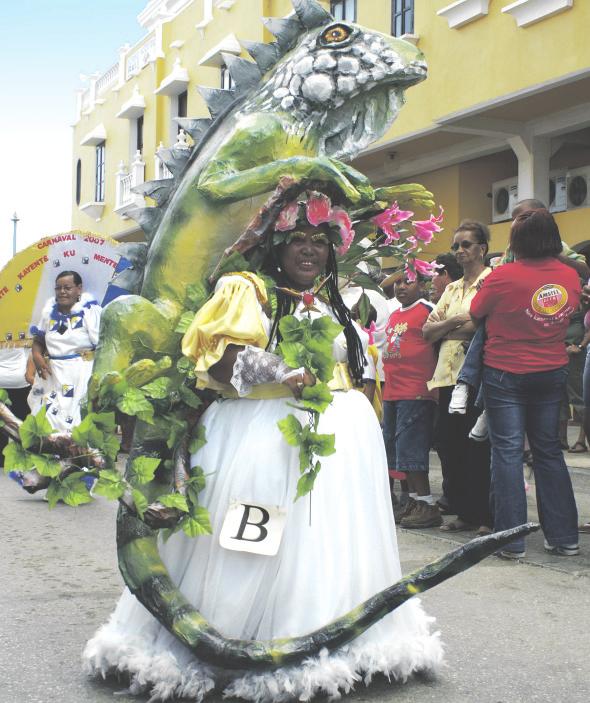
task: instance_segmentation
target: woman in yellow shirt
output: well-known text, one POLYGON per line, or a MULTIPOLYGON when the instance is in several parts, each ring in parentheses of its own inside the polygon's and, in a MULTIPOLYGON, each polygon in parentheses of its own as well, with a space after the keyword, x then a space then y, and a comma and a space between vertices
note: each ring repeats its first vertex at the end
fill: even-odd
POLYGON ((490 237, 488 228, 479 222, 464 220, 455 231, 451 248, 463 270, 463 277, 449 284, 428 319, 423 329, 424 337, 431 342, 441 341, 437 366, 428 388, 439 388, 439 416, 435 437, 443 474, 443 491, 450 505, 450 511, 456 512, 458 518, 440 527, 442 531, 477 530, 481 534, 490 533, 492 523, 489 506, 490 460, 490 442, 476 442, 467 437, 479 414, 471 402, 465 415, 449 414, 448 409, 452 391, 465 357, 465 350, 475 331, 469 312, 471 302, 484 279, 492 270, 484 264, 490 237))

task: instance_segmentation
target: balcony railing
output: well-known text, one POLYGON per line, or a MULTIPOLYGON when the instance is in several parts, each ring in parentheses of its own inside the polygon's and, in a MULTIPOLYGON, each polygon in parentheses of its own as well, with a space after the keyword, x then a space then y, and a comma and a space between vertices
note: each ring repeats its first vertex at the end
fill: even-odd
POLYGON ((116 194, 115 211, 125 219, 127 211, 133 207, 144 205, 143 197, 132 192, 132 188, 145 182, 145 163, 142 158, 140 150, 138 150, 135 155, 134 159, 128 172, 123 162, 119 163, 119 168, 116 174, 116 194))
POLYGON ((96 83, 96 95, 99 96, 106 92, 110 87, 117 83, 119 72, 119 62, 117 62, 103 74, 98 79, 96 83))
POLYGON ((157 45, 155 33, 152 33, 137 49, 128 55, 126 62, 125 76, 127 80, 138 73, 151 61, 155 59, 157 50, 157 45))

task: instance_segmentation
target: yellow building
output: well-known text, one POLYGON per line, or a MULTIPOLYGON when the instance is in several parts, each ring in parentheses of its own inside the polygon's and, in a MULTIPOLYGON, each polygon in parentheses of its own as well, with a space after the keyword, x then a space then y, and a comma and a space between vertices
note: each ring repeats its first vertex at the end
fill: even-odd
MULTIPOLYGON (((507 242, 510 209, 515 200, 534 196, 551 205, 564 239, 579 249, 590 243, 590 58, 586 31, 590 23, 590 1, 581 0, 339 0, 325 3, 337 17, 405 37, 423 49, 429 65, 429 79, 408 91, 406 105, 387 135, 358 157, 354 164, 377 184, 417 181, 433 190, 446 211, 446 230, 431 252, 446 251, 451 230, 465 217, 491 224, 493 251, 502 250, 507 242)), ((185 134, 178 135, 177 116, 204 117, 209 115, 196 86, 228 87, 229 76, 223 65, 222 52, 246 56, 237 39, 268 41, 272 38, 259 19, 264 16, 287 16, 292 10, 289 0, 150 0, 138 18, 147 35, 133 47, 123 47, 116 63, 102 75, 93 76, 78 100, 79 116, 74 128, 73 226, 125 239, 142 238, 137 226, 124 213, 142 199, 130 192, 131 185, 169 175, 157 153, 166 158, 166 147, 182 148, 185 134)))

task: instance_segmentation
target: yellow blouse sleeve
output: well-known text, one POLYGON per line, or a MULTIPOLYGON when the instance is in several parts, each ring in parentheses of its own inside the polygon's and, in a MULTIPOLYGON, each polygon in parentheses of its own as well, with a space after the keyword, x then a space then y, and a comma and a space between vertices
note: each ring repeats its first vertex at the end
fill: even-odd
POLYGON ((264 348, 268 342, 268 337, 264 326, 261 308, 267 301, 266 289, 263 280, 251 273, 239 273, 226 276, 219 282, 216 292, 201 308, 196 314, 182 341, 182 353, 194 362, 199 387, 210 385, 207 372, 209 368, 220 360, 229 344, 248 345, 264 348))

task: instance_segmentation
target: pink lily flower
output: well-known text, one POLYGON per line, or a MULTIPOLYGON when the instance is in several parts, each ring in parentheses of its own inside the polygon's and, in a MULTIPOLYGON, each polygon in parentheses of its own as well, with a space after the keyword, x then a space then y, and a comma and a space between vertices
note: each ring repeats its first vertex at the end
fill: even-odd
POLYGON ((361 327, 362 330, 367 333, 369 338, 368 343, 369 345, 373 345, 375 343, 374 336, 375 333, 377 328, 375 322, 376 321, 371 321, 369 327, 365 328, 366 327, 361 327))
POLYGON ((414 226, 416 237, 428 245, 432 241, 434 233, 442 231, 442 227, 438 224, 443 220, 444 209, 440 206, 440 212, 438 216, 430 215, 429 219, 425 221, 412 221, 412 225, 414 226))
POLYGON ((345 254, 348 250, 354 238, 354 231, 352 228, 352 222, 348 214, 343 208, 336 207, 331 210, 330 222, 334 222, 339 226, 342 243, 341 247, 338 248, 337 253, 341 255, 345 254))
POLYGON ((412 251, 416 249, 418 244, 418 241, 416 237, 412 236, 408 236, 406 239, 407 243, 408 241, 410 245, 407 251, 412 251))
POLYGON ((298 201, 292 201, 286 205, 280 213, 275 223, 275 231, 288 231, 293 229, 296 225, 298 210, 298 201))
POLYGON ((405 269, 405 274, 409 282, 414 282, 416 279, 416 274, 428 277, 433 277, 436 273, 437 269, 442 267, 440 264, 433 263, 418 259, 414 259, 413 264, 414 270, 411 269, 407 263, 405 269))
POLYGON ((407 220, 413 216, 414 212, 400 210, 397 202, 394 202, 391 207, 370 219, 372 222, 377 225, 386 236, 384 245, 388 245, 393 241, 399 240, 400 234, 394 228, 395 225, 407 220))
POLYGON ((313 193, 308 199, 306 206, 306 215, 309 223, 314 226, 322 223, 329 222, 332 218, 331 200, 327 196, 321 193, 313 193))

